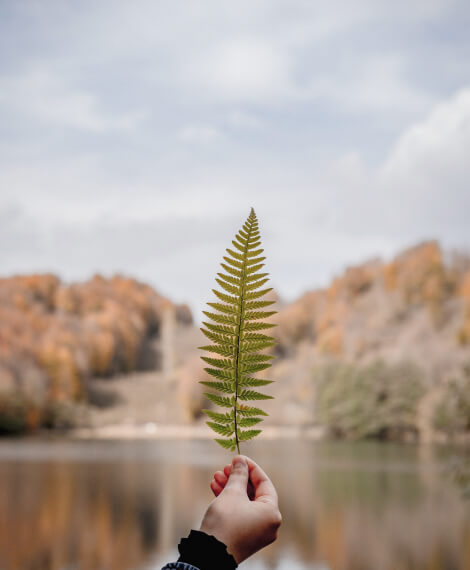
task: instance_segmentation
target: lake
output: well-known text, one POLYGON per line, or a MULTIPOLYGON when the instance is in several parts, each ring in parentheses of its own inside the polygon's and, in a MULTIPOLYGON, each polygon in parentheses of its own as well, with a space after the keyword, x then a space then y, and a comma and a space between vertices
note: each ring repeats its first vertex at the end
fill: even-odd
MULTIPOLYGON (((51 441, 18 439, 0 441, 0 569, 9 570, 158 570, 165 561, 176 560, 176 544, 193 528, 197 528, 211 496, 209 485, 213 472, 230 462, 230 455, 211 441, 51 441)), ((250 442, 242 451, 256 460, 270 475, 278 491, 283 521, 278 541, 241 565, 248 570, 278 569, 287 570, 470 570, 470 502, 465 500, 446 467, 456 452, 445 448, 365 442, 358 443, 285 440, 250 442)))

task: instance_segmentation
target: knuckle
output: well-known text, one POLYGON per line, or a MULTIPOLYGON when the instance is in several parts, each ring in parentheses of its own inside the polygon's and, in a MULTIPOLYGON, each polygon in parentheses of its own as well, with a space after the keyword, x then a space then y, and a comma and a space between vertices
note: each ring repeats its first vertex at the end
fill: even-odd
POLYGON ((273 529, 277 531, 277 529, 281 526, 282 522, 282 516, 279 510, 275 510, 272 515, 271 526, 273 529))

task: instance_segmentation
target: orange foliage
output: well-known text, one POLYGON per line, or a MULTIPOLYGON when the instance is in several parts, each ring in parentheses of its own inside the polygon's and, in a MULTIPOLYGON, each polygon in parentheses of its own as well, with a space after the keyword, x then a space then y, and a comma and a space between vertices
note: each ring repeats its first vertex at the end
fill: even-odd
POLYGON ((384 266, 383 275, 385 288, 390 291, 397 290, 401 293, 406 305, 417 306, 424 305, 428 307, 435 322, 439 321, 442 315, 442 305, 454 285, 450 272, 445 266, 441 250, 437 242, 431 241, 419 245, 407 250, 393 260, 393 262, 384 266))
POLYGON ((465 305, 465 312, 464 321, 462 326, 458 332, 458 340, 460 344, 466 344, 470 343, 470 269, 464 276, 459 292, 460 296, 464 299, 465 305))
MULTIPOLYGON (((0 279, 0 368, 0 391, 18 391, 33 400, 37 399, 31 392, 38 392, 33 388, 23 388, 35 383, 45 381, 47 385, 44 391, 46 402, 78 401, 85 397, 84 382, 89 376, 104 376, 138 368, 141 351, 147 339, 158 332, 164 307, 169 301, 158 294, 150 287, 132 279, 116 275, 109 280, 97 275, 87 282, 68 285, 62 284, 56 276, 47 274, 22 276, 0 279), (31 371, 35 371, 34 379, 30 381, 31 371)), ((187 307, 180 310, 182 319, 189 320, 187 307)), ((36 405, 44 405, 45 401, 37 401, 36 405)))

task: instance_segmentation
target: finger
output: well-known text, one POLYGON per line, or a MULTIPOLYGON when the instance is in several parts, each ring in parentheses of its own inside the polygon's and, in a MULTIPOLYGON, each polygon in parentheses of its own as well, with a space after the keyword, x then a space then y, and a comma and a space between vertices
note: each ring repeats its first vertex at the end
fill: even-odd
POLYGON ((249 480, 248 484, 247 491, 248 496, 251 501, 253 501, 255 497, 255 491, 252 483, 249 480))
POLYGON ((247 462, 245 456, 238 455, 233 458, 231 472, 227 483, 225 487, 226 490, 233 490, 246 496, 249 473, 247 462))
POLYGON ((253 485, 255 494, 253 500, 258 501, 268 502, 278 507, 278 498, 277 493, 273 484, 269 478, 259 465, 255 463, 252 459, 246 457, 249 471, 249 477, 253 485))
POLYGON ((212 480, 210 486, 212 491, 216 498, 217 497, 218 497, 222 491, 223 489, 223 488, 219 483, 214 480, 212 480))
MULTIPOLYGON (((248 481, 247 489, 247 493, 250 500, 254 500, 255 493, 254 488, 251 482, 252 481, 248 481)), ((221 483, 223 487, 225 485, 227 480, 230 475, 231 467, 231 465, 228 465, 224 467, 224 474, 226 477, 225 483, 221 483)))
POLYGON ((217 483, 219 483, 222 488, 226 485, 228 478, 222 471, 218 471, 214 474, 214 478, 217 483))

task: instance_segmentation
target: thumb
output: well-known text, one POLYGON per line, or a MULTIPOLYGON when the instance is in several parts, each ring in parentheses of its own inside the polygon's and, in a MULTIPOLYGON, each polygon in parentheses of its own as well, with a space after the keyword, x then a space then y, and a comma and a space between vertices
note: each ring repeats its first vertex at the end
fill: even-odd
POLYGON ((249 474, 248 467, 245 457, 238 455, 234 457, 232 463, 231 472, 227 483, 225 489, 231 489, 246 494, 249 474))

